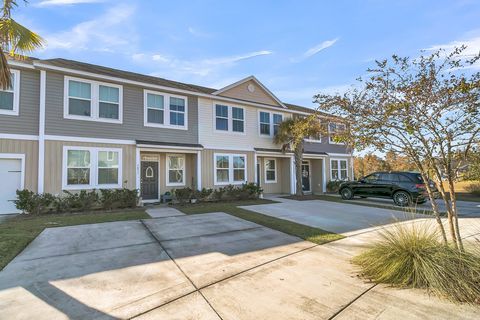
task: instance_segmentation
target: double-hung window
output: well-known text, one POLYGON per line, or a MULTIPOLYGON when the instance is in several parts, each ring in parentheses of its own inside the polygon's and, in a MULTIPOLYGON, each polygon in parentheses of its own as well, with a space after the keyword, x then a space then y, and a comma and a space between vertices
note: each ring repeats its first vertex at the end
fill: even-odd
POLYGON ((13 115, 19 115, 19 102, 20 72, 17 70, 11 70, 11 86, 0 91, 0 114, 13 115))
POLYGON ((270 113, 261 111, 259 115, 260 119, 260 134, 262 135, 266 135, 270 136, 271 131, 270 130, 270 113))
POLYGON ((260 111, 259 114, 259 131, 260 135, 264 136, 268 136, 270 137, 275 136, 278 132, 280 124, 283 120, 283 118, 282 114, 270 113, 271 112, 260 111))
POLYGON ((322 134, 318 133, 314 135, 309 136, 307 139, 304 139, 309 142, 321 142, 321 135, 322 134))
POLYGON ((214 158, 215 180, 215 185, 236 184, 240 184, 246 182, 247 171, 246 170, 246 155, 228 154, 215 154, 214 158))
POLYGON ((107 122, 122 123, 122 86, 94 81, 69 77, 65 77, 65 93, 64 118, 82 120, 89 120, 107 122))
POLYGON ((221 131, 237 133, 245 133, 245 112, 244 108, 239 107, 235 107, 219 104, 215 104, 215 131, 221 131))
POLYGON ((331 180, 347 180, 348 176, 347 161, 346 159, 332 159, 330 160, 331 168, 331 180))
POLYGON ((121 162, 122 153, 121 149, 79 147, 69 146, 64 148, 63 155, 63 189, 74 189, 113 188, 118 188, 122 186, 121 173, 121 162))
POLYGON ((265 159, 265 182, 268 183, 275 183, 277 182, 276 161, 275 159, 265 159))
POLYGON ((346 129, 346 126, 344 125, 346 124, 330 122, 328 126, 329 136, 329 143, 334 144, 344 144, 343 142, 339 142, 336 137, 338 134, 342 134, 346 129))
POLYGON ((185 157, 182 155, 167 155, 167 179, 166 186, 185 186, 185 157))
POLYGON ((216 130, 223 131, 228 131, 228 124, 229 120, 228 113, 228 106, 224 105, 221 105, 217 104, 215 108, 216 116, 216 130))
POLYGON ((144 126, 183 129, 187 130, 187 98, 148 90, 144 90, 144 126))

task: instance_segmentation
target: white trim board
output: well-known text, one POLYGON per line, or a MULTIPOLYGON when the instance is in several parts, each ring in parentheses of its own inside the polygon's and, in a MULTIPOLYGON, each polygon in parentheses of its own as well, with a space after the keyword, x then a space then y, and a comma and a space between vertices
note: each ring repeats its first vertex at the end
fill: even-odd
POLYGON ((45 140, 60 141, 76 142, 97 143, 114 144, 135 145, 137 141, 131 140, 125 140, 109 139, 97 138, 81 137, 67 136, 49 135, 45 135, 45 140))
POLYGON ((0 139, 22 140, 37 141, 39 140, 39 136, 35 135, 30 135, 16 134, 12 134, 0 133, 0 139))

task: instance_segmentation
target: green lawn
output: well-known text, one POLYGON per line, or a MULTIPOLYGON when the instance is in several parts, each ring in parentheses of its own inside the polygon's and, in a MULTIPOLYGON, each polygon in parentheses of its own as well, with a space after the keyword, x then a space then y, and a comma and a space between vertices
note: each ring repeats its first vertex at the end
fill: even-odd
MULTIPOLYGON (((389 205, 385 204, 370 202, 367 204, 355 200, 367 200, 365 199, 343 200, 340 196, 327 195, 305 195, 301 197, 295 196, 289 196, 283 197, 288 199, 300 201, 315 200, 319 200, 357 205, 376 208, 387 209, 411 213, 413 209, 409 208, 404 208, 393 205, 389 205)), ((415 213, 422 214, 433 214, 433 211, 424 209, 417 208, 415 213)))
POLYGON ((233 216, 256 223, 260 225, 292 235, 317 244, 322 244, 343 238, 343 236, 338 234, 329 232, 318 228, 308 226, 285 220, 272 217, 237 207, 238 206, 243 206, 269 203, 273 203, 273 201, 265 200, 254 200, 250 201, 243 201, 224 203, 205 203, 183 206, 177 206, 175 207, 186 214, 199 214, 213 212, 224 212, 233 216))
POLYGON ((116 221, 133 220, 149 218, 144 209, 136 209, 134 210, 129 210, 106 212, 97 212, 77 214, 51 214, 31 216, 25 215, 21 215, 7 219, 0 224, 0 271, 19 253, 41 232, 46 228, 55 227, 97 223, 116 221))

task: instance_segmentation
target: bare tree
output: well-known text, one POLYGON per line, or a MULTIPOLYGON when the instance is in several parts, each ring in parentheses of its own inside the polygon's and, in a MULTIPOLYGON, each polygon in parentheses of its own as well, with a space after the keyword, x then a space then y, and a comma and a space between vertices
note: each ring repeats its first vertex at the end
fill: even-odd
POLYGON ((320 109, 349 119, 352 128, 341 138, 359 149, 371 147, 384 152, 388 151, 407 156, 416 166, 422 177, 444 241, 448 244, 446 232, 441 220, 439 210, 430 180, 432 177, 446 207, 448 220, 449 236, 456 247, 463 250, 458 221, 458 211, 455 194, 456 164, 460 163, 453 159, 461 151, 466 158, 470 153, 473 145, 479 141, 480 123, 480 73, 470 66, 478 62, 480 56, 468 57, 462 55, 466 47, 462 46, 448 52, 441 50, 412 59, 394 56, 389 60, 376 61, 376 67, 368 70, 369 76, 366 80, 359 78, 359 88, 351 90, 342 95, 317 95, 316 100, 320 109))

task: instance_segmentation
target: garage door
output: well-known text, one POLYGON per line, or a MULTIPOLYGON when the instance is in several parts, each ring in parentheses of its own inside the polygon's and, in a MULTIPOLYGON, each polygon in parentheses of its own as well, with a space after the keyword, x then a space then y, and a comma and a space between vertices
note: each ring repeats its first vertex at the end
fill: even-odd
POLYGON ((19 211, 15 208, 15 204, 11 201, 16 199, 16 190, 21 188, 21 159, 0 159, 0 214, 15 213, 19 211))

